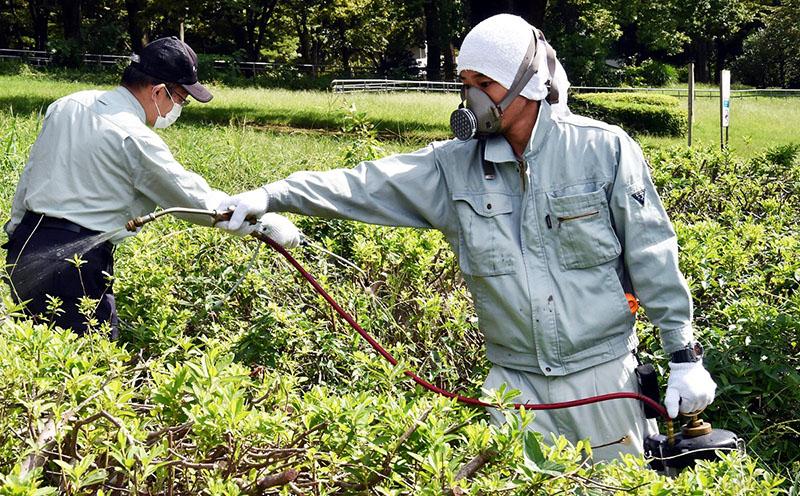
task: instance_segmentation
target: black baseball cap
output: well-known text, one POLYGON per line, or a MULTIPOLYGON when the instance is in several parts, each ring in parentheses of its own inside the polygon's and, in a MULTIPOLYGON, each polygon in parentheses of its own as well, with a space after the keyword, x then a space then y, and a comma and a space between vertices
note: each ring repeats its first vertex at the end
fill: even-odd
POLYGON ((199 102, 206 103, 214 97, 203 85, 198 82, 197 57, 191 47, 176 37, 172 36, 155 40, 143 47, 138 57, 135 56, 132 65, 149 76, 165 82, 179 84, 185 88, 187 92, 199 102))

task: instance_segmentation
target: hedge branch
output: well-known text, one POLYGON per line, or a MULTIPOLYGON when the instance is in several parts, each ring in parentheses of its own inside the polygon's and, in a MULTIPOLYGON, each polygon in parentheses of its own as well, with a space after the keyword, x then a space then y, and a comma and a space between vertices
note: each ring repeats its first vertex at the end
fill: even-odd
POLYGON ((255 496, 263 494, 265 490, 273 487, 286 485, 291 483, 296 479, 300 473, 297 469, 291 468, 279 473, 269 475, 262 477, 253 483, 245 487, 242 481, 237 481, 241 488, 245 494, 255 496))
POLYGON ((370 488, 388 476, 391 470, 391 462, 395 454, 400 448, 426 420, 434 406, 429 406, 418 419, 416 419, 397 441, 393 449, 388 452, 385 457, 380 471, 374 472, 366 482, 356 484, 343 481, 339 481, 335 484, 340 487, 354 491, 364 491, 370 488))
POLYGON ((313 433, 324 428, 328 426, 328 422, 325 421, 309 429, 304 432, 290 443, 287 448, 290 449, 295 448, 300 442, 304 440, 313 433))
MULTIPOLYGON (((498 454, 497 451, 491 449, 482 452, 461 467, 455 477, 455 482, 458 483, 458 481, 470 478, 482 468, 498 454)), ((461 496, 465 494, 463 490, 459 486, 455 485, 449 493, 453 496, 461 496)))
POLYGON ((170 435, 173 437, 173 441, 180 439, 189 432, 195 421, 188 421, 177 426, 170 426, 148 433, 145 440, 145 445, 150 446, 156 443, 166 435, 170 435))
MULTIPOLYGON (((35 445, 32 452, 21 462, 20 477, 25 477, 34 470, 43 466, 48 459, 41 454, 47 450, 51 450, 55 443, 56 431, 64 424, 72 419, 77 413, 103 393, 105 387, 112 381, 120 377, 123 373, 132 372, 134 373, 141 369, 145 369, 146 365, 127 370, 123 370, 106 378, 97 390, 78 405, 66 411, 57 422, 52 417, 48 419, 43 429, 36 438, 35 445)), ((116 419, 112 420, 108 420, 114 422, 122 429, 121 424, 116 419)), ((32 432, 32 437, 36 434, 32 432)), ((127 431, 124 431, 127 437, 127 431)))

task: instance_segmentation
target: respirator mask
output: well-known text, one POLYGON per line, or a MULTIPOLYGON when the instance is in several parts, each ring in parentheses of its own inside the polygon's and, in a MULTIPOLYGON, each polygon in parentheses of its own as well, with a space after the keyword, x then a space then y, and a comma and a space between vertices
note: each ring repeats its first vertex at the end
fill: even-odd
MULTIPOLYGON (((548 61, 550 68, 550 81, 552 81, 555 67, 555 53, 546 42, 542 34, 534 28, 528 48, 515 77, 506 95, 499 104, 495 104, 487 94, 475 87, 462 87, 461 92, 462 101, 458 109, 451 114, 450 121, 451 129, 456 138, 464 141, 474 138, 484 138, 499 133, 503 113, 511 103, 521 92, 538 70, 543 56, 547 53, 548 61), (538 37, 542 43, 537 43, 538 37)), ((551 98, 558 100, 558 96, 548 81, 550 89, 548 100, 552 103, 551 98)))
POLYGON ((172 108, 166 115, 162 116, 158 104, 153 97, 153 101, 156 107, 158 113, 153 127, 159 129, 167 128, 175 122, 181 114, 182 106, 176 103, 168 89, 165 87, 168 95, 173 104, 172 108))

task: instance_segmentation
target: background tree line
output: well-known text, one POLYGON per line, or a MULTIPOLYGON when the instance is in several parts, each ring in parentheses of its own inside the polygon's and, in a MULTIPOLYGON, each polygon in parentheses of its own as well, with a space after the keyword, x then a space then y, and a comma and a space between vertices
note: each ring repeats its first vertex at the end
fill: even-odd
POLYGON ((427 79, 452 80, 455 76, 455 51, 467 30, 479 21, 498 12, 514 12, 545 31, 575 84, 655 83, 676 78, 675 69, 694 61, 698 81, 715 82, 722 68, 733 68, 735 77, 744 83, 760 86, 800 87, 800 0, 708 0, 651 2, 643 0, 500 0, 492 3, 473 0, 193 0, 0 0, 0 48, 30 48, 52 51, 63 64, 76 63, 76 53, 126 53, 137 50, 149 40, 166 35, 177 35, 183 22, 186 41, 202 53, 224 55, 236 60, 263 61, 328 67, 345 76, 367 73, 390 77, 415 77, 419 72, 411 49, 427 45, 427 79), (612 68, 607 61, 623 66, 622 70, 612 68))

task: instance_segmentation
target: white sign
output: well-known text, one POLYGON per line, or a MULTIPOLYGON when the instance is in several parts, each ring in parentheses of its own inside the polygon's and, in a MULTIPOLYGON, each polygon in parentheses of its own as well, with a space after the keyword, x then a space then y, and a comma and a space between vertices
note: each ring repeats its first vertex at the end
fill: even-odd
POLYGON ((720 87, 721 95, 721 127, 729 127, 730 115, 730 99, 731 95, 730 90, 730 70, 723 70, 721 73, 720 87))

